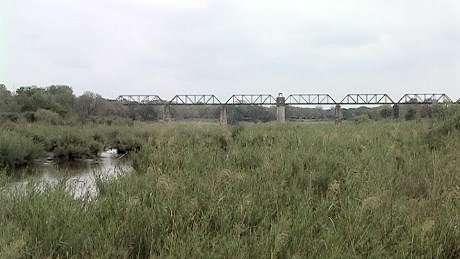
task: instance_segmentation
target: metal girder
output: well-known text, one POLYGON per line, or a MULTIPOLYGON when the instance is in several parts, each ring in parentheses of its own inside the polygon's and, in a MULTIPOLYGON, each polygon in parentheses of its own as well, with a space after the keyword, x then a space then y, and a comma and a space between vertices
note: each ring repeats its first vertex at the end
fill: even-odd
POLYGON ((159 105, 163 105, 167 103, 167 101, 163 100, 157 95, 121 95, 116 98, 116 102, 117 100, 123 104, 140 104, 159 105))
POLYGON ((328 94, 290 94, 286 99, 285 104, 296 105, 332 105, 336 104, 335 100, 328 94))
POLYGON ((452 102, 452 100, 445 94, 438 94, 427 93, 423 94, 406 94, 397 102, 400 104, 426 104, 441 103, 452 102))
POLYGON ((238 95, 233 95, 227 100, 226 104, 229 105, 245 105, 243 104, 250 105, 272 105, 276 104, 276 100, 272 95, 268 94, 240 94, 238 95))
MULTIPOLYGON (((423 94, 405 94, 398 102, 394 102, 387 94, 348 94, 338 103, 328 94, 291 94, 285 99, 282 97, 276 98, 269 94, 238 94, 232 95, 224 104, 214 95, 209 94, 195 95, 176 95, 169 101, 161 99, 158 95, 119 95, 114 101, 120 102, 125 105, 134 104, 159 105, 223 105, 273 105, 277 104, 277 99, 281 99, 283 105, 333 105, 337 104, 346 105, 373 105, 396 104, 421 104, 444 103, 449 103, 454 102, 445 94, 440 94, 427 93, 423 94)), ((455 102, 460 103, 460 98, 455 102)))
POLYGON ((368 104, 373 105, 394 104, 394 101, 386 94, 348 94, 341 100, 340 104, 352 104, 363 105, 368 104))
POLYGON ((171 104, 178 105, 220 105, 221 103, 219 99, 214 95, 208 95, 204 94, 202 95, 177 95, 173 97, 169 103, 171 104))

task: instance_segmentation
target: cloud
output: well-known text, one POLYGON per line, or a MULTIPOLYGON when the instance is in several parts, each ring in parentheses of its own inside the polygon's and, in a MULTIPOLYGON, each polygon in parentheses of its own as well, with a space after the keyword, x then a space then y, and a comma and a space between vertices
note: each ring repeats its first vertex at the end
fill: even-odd
POLYGON ((9 86, 36 84, 44 86, 57 83, 71 84, 79 95, 88 89, 110 98, 122 93, 157 93, 163 96, 171 96, 177 93, 214 93, 222 97, 238 92, 327 92, 338 96, 351 92, 387 92, 394 95, 410 92, 426 91, 445 92, 460 98, 460 91, 457 86, 460 76, 460 21, 457 14, 460 5, 454 1, 389 1, 381 2, 359 1, 273 1, 269 0, 239 1, 179 1, 115 0, 93 1, 23 1, 7 2, 0 12, 0 30, 7 40, 0 41, 0 54, 5 61, 0 66, 0 79, 9 86))

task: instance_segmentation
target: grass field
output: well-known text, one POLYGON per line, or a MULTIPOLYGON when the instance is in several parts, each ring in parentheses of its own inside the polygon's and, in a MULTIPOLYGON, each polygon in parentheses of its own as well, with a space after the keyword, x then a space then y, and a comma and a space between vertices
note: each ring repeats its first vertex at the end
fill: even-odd
POLYGON ((73 199, 63 187, 43 192, 30 191, 26 194, 13 194, 4 190, 0 194, 0 258, 15 257, 183 257, 306 258, 331 257, 338 258, 361 257, 385 258, 390 257, 460 258, 460 121, 458 116, 444 121, 427 120, 417 121, 372 121, 360 123, 319 123, 253 124, 223 127, 208 123, 192 123, 152 124, 140 151, 133 156, 135 173, 107 182, 99 181, 100 194, 96 199, 73 199))

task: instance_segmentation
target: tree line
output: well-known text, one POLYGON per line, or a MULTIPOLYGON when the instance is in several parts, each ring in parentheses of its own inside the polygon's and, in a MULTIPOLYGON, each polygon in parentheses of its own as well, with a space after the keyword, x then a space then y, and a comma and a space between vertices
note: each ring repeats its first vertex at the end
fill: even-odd
MULTIPOLYGON (((27 86, 22 86, 14 92, 9 91, 4 84, 0 84, 0 122, 8 121, 17 122, 22 121, 31 122, 44 121, 56 124, 90 120, 111 121, 116 118, 122 118, 134 120, 150 121, 163 120, 163 110, 162 106, 138 105, 124 105, 118 102, 109 100, 96 93, 86 92, 79 96, 74 95, 72 87, 65 85, 52 85, 47 87, 27 86)), ((233 124, 246 121, 253 122, 266 122, 276 120, 276 108, 272 106, 230 106, 228 110, 228 121, 233 124)), ((220 107, 214 106, 171 106, 171 114, 174 120, 194 119, 219 120, 220 107)), ((288 106, 286 110, 286 119, 291 120, 330 120, 335 118, 334 107, 319 107, 309 108, 288 106)), ((391 106, 382 106, 374 108, 364 107, 343 109, 343 116, 345 120, 357 117, 369 119, 391 118, 393 114, 391 106)), ((439 107, 427 106, 420 107, 402 107, 403 118, 412 119, 419 117, 431 117, 439 113, 439 107)))

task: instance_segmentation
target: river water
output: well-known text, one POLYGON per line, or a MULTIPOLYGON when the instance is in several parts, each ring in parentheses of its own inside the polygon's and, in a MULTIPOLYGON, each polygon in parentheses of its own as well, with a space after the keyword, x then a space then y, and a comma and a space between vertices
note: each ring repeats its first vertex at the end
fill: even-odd
POLYGON ((32 185, 34 189, 41 191, 54 187, 60 183, 64 183, 66 188, 75 198, 94 197, 98 195, 97 179, 106 180, 128 174, 132 171, 131 163, 125 159, 118 159, 116 149, 112 149, 101 153, 97 159, 91 159, 83 160, 67 165, 57 165, 50 159, 38 161, 33 173, 29 173, 13 181, 8 187, 12 192, 25 192, 32 185))

